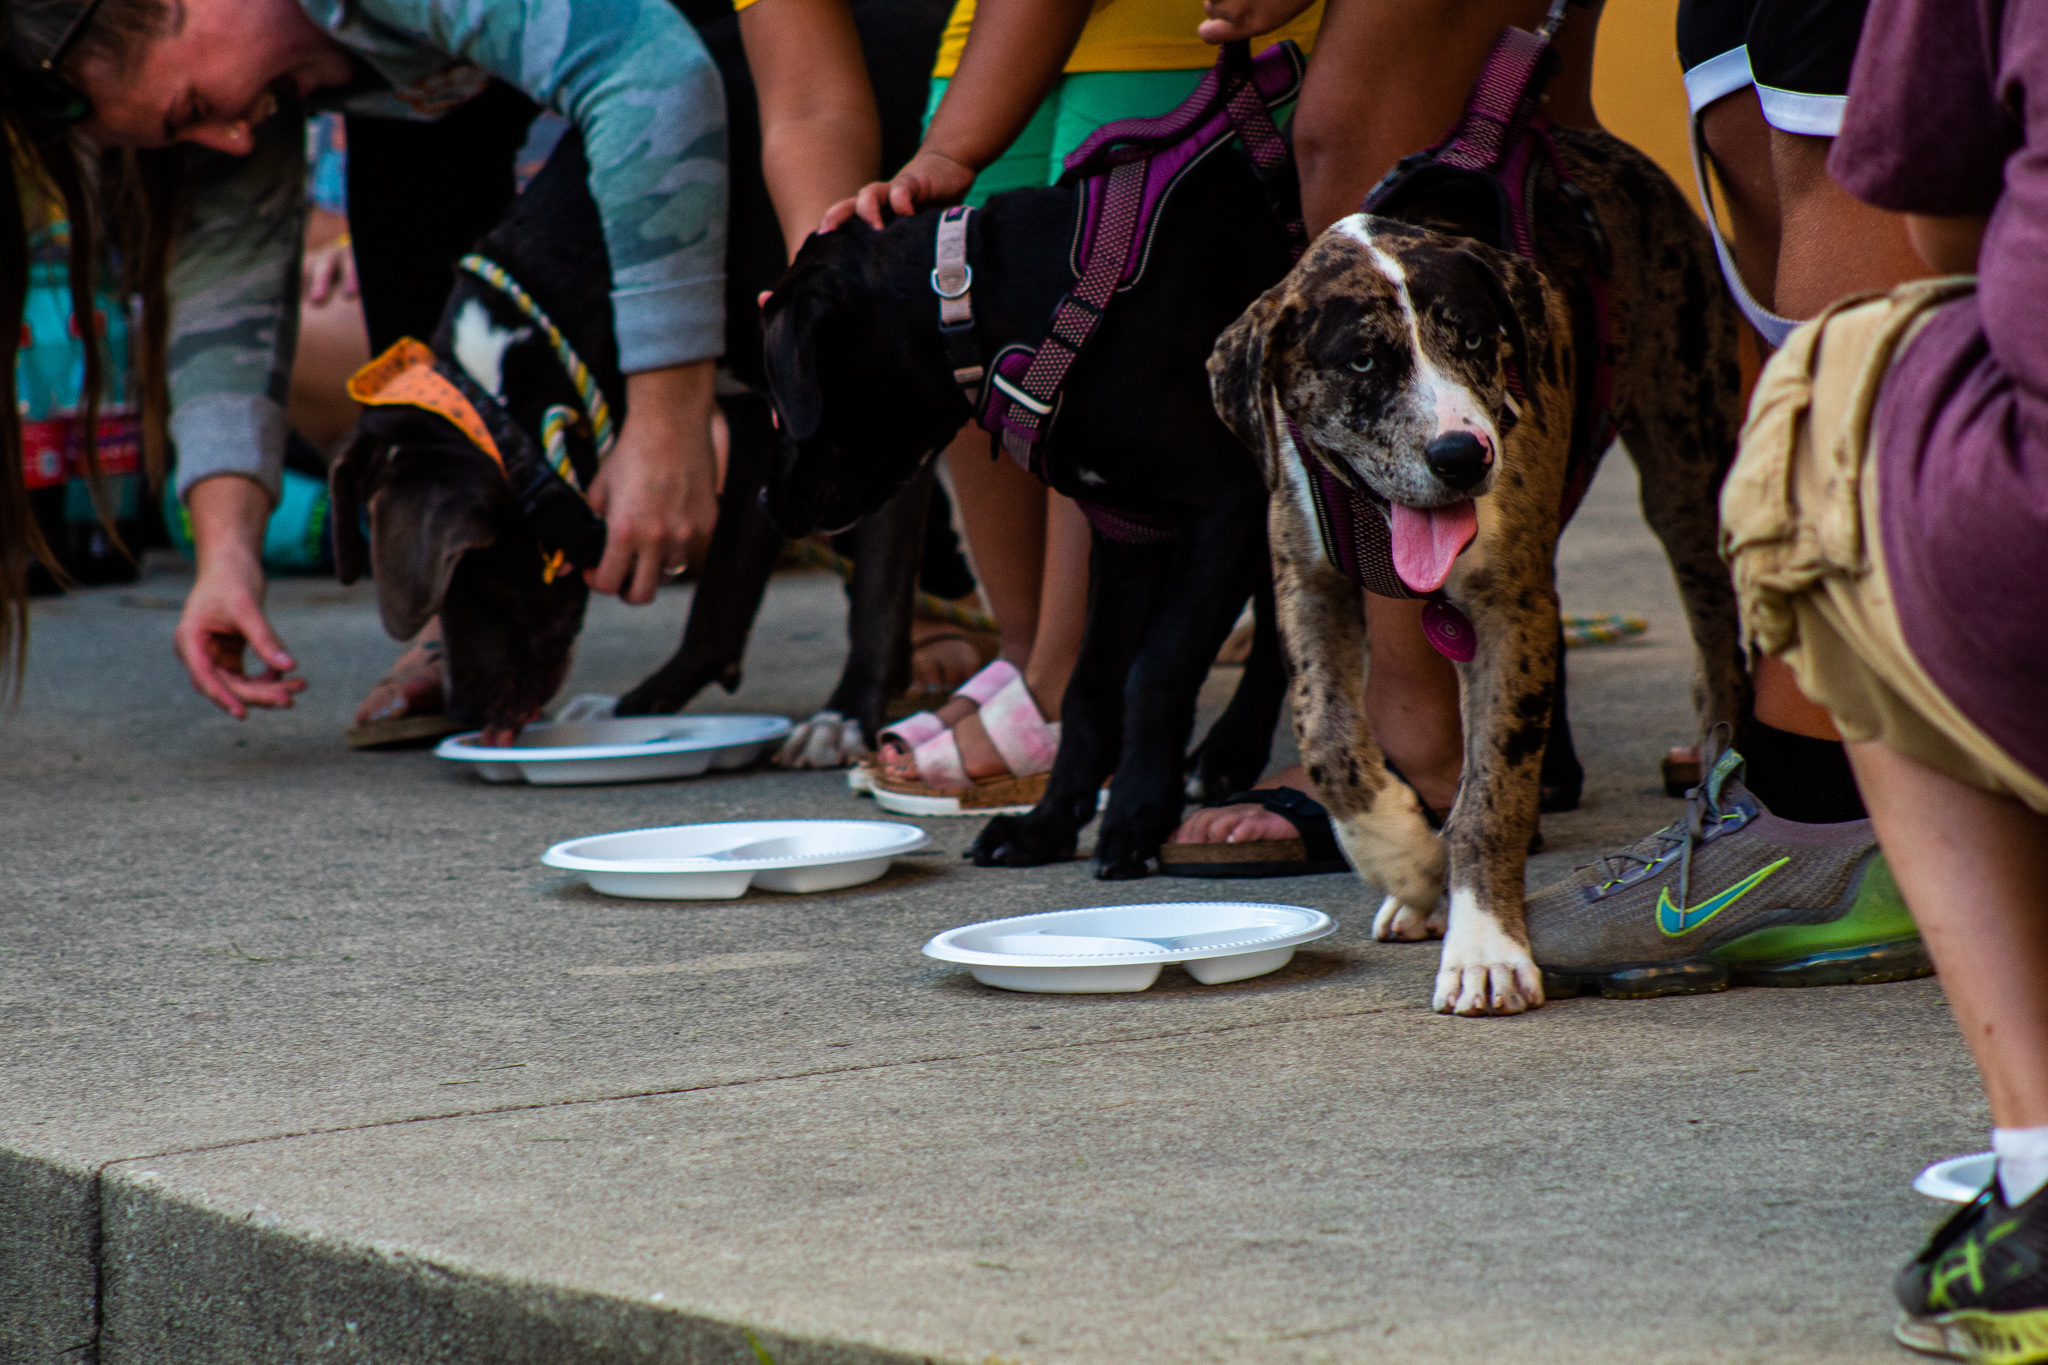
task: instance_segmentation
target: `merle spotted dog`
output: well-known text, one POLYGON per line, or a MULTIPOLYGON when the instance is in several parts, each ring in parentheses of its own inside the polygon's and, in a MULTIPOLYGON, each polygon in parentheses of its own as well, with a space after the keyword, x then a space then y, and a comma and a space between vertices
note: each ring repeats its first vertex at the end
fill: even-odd
MULTIPOLYGON (((1142 277, 1111 306, 1066 380, 1044 455, 1056 490, 1170 528, 1170 539, 1142 546, 1095 534, 1085 643, 1062 709, 1062 738, 1045 797, 1028 815, 995 817, 971 850, 980 865, 1029 866, 1072 857, 1106 778, 1115 774, 1095 853, 1099 877, 1140 877, 1182 814, 1185 753, 1200 684, 1244 603, 1269 585, 1261 474, 1209 405, 1204 364, 1216 334, 1288 267, 1288 236, 1248 163, 1237 153, 1208 156, 1184 176, 1161 212, 1142 277)), ((783 457, 770 486, 771 504, 790 535, 849 523, 871 512, 917 475, 972 415, 939 332, 940 306, 932 285, 940 212, 897 219, 879 232, 857 222, 808 242, 766 307, 768 371, 785 432, 783 457)), ((1072 285, 1079 192, 1069 186, 999 193, 971 219, 975 348, 992 358, 1011 342, 1037 343, 1057 302, 1072 285)), ((1242 687, 1197 756, 1197 785, 1212 799, 1251 786, 1265 763, 1284 685, 1267 612, 1242 687)))
POLYGON ((1211 364, 1217 408, 1265 465, 1276 592, 1300 750, 1354 867, 1386 893, 1374 927, 1382 940, 1445 936, 1435 1007, 1463 1014, 1514 1013, 1543 1001, 1523 926, 1524 864, 1538 814, 1538 783, 1560 663, 1554 557, 1564 511, 1597 462, 1586 395, 1600 343, 1613 347, 1609 411, 1641 477, 1643 509, 1677 576, 1702 669, 1696 695, 1702 730, 1747 713, 1730 578, 1716 553, 1718 486, 1735 447, 1739 418, 1735 317, 1705 231, 1669 178, 1633 149, 1603 133, 1556 130, 1557 160, 1577 193, 1541 162, 1529 203, 1534 259, 1478 239, 1500 233, 1496 207, 1455 192, 1398 199, 1389 217, 1362 213, 1338 222, 1221 337, 1211 364), (1355 498, 1387 541, 1398 576, 1469 620, 1458 667, 1466 740, 1463 782, 1443 836, 1433 832, 1413 791, 1390 774, 1362 710, 1370 655, 1357 582, 1337 559, 1328 525, 1330 503, 1355 498), (1609 297, 1605 338, 1589 316, 1587 281, 1603 282, 1609 297))

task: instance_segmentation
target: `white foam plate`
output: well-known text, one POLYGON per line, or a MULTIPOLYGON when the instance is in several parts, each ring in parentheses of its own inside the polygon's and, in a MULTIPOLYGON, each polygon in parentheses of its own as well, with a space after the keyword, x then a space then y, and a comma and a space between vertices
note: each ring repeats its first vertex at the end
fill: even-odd
POLYGON ((696 824, 596 835, 558 843, 542 855, 544 865, 581 873, 591 888, 606 895, 646 899, 731 899, 753 887, 792 893, 816 892, 858 885, 881 877, 894 857, 926 847, 931 837, 918 827, 892 822, 836 820, 787 820, 696 824))
POLYGON ((528 725, 510 748, 478 745, 479 731, 450 736, 435 749, 437 757, 470 765, 479 777, 492 782, 524 781, 538 785, 574 785, 658 780, 700 775, 706 771, 734 769, 749 765, 794 728, 786 717, 759 715, 672 715, 528 725))
POLYGON ((1915 1191, 1933 1198, 1959 1203, 1971 1202, 1989 1183, 1995 1169, 1995 1153, 1985 1152, 1949 1158, 1929 1165, 1914 1179, 1912 1186, 1915 1191))
POLYGON ((1298 946, 1335 932, 1331 917, 1311 908, 1263 903, 1189 902, 1066 910, 1011 918, 951 929, 934 937, 922 949, 928 957, 966 965, 977 981, 1003 989, 1055 993, 1139 992, 1153 984, 1166 964, 1179 963, 1202 984, 1220 984, 1274 972, 1288 963, 1298 946))

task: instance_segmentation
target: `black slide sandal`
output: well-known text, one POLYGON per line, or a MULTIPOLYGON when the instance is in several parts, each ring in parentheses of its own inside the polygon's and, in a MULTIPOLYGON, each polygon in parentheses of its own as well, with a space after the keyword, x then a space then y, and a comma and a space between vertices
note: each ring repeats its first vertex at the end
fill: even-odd
POLYGON ((1243 791, 1221 802, 1217 806, 1258 805, 1289 820, 1298 831, 1298 837, 1233 843, 1163 844, 1158 855, 1161 875, 1213 878, 1261 878, 1346 872, 1350 869, 1338 846, 1325 807, 1306 794, 1288 787, 1243 791))

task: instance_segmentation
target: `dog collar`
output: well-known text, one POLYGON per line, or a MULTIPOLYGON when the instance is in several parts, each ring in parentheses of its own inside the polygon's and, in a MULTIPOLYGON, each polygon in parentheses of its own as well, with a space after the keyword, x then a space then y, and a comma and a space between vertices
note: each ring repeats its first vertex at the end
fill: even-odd
POLYGON ((969 258, 969 234, 974 208, 963 205, 946 209, 939 219, 931 284, 939 300, 940 331, 954 379, 972 408, 978 408, 985 371, 975 339, 972 297, 973 270, 969 258))

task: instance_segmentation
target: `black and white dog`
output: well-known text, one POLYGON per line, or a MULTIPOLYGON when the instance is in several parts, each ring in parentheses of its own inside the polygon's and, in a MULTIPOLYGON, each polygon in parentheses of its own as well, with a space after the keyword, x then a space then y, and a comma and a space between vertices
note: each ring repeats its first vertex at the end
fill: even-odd
MULTIPOLYGON (((1087 634, 1063 707, 1061 743, 1045 797, 1028 815, 995 817, 971 850, 980 865, 1030 866, 1071 857, 1106 777, 1116 775, 1095 851, 1099 877, 1141 877, 1183 810, 1185 752, 1200 683, 1245 602, 1269 585, 1261 474, 1209 405, 1204 364, 1215 336, 1289 265, 1287 235, 1247 162, 1237 154, 1209 156, 1184 177, 1163 209, 1143 278, 1115 301, 1067 378, 1045 453, 1051 484, 1062 493, 1171 526, 1170 541, 1140 546, 1095 535, 1087 634)), ((922 471, 971 415, 938 331, 941 310, 932 286, 939 212, 900 219, 878 232, 856 222, 807 244, 767 305, 767 366, 787 437, 770 500, 787 534, 846 524, 872 512, 922 471)), ((1074 282, 1068 259, 1077 224, 1077 190, 1066 187, 1000 193, 974 217, 970 238, 976 345, 984 358, 1013 342, 1036 344, 1056 303, 1074 282)), ((1265 765, 1283 688, 1269 612, 1265 612, 1241 689, 1197 757, 1199 786, 1212 800, 1250 786, 1265 765)))
POLYGON ((1606 134, 1557 130, 1558 158, 1582 195, 1572 195, 1547 168, 1532 181, 1535 260, 1479 242, 1470 198, 1418 199, 1388 218, 1357 214, 1325 231, 1292 272, 1222 335, 1211 363, 1217 408, 1265 464, 1276 593, 1301 753, 1353 866, 1387 894, 1374 925, 1380 939, 1446 937, 1434 1005, 1461 1014, 1516 1013, 1544 999, 1523 926, 1524 873, 1560 664, 1554 558, 1574 444, 1589 444, 1583 395, 1595 334, 1576 283, 1602 276, 1599 241, 1586 230, 1588 200, 1611 246, 1609 337, 1613 352, 1611 414, 1641 477, 1643 508, 1678 577, 1702 671, 1696 697, 1702 730, 1747 714, 1731 580, 1716 552, 1718 487, 1735 447, 1740 416, 1735 317, 1705 231, 1670 179, 1636 151, 1606 134), (1466 742, 1463 783, 1443 838, 1432 831, 1412 790, 1391 775, 1363 717, 1369 654, 1358 585, 1337 566, 1320 527, 1314 460, 1379 500, 1403 578, 1418 577, 1467 617, 1477 642, 1459 669, 1466 742))

